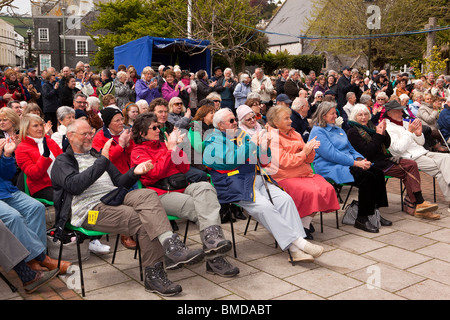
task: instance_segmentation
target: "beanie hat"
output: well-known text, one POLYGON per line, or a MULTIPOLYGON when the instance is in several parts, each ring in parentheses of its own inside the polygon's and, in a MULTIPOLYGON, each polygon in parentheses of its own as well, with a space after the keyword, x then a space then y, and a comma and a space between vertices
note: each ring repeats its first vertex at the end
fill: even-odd
POLYGON ((252 109, 248 106, 246 105, 242 105, 240 106, 239 106, 236 112, 238 117, 238 120, 241 121, 242 121, 245 116, 249 113, 254 113, 252 109))
POLYGON ((84 116, 84 117, 88 118, 88 117, 85 111, 80 109, 76 109, 78 110, 75 110, 75 119, 76 119, 80 118, 84 116))
POLYGON ((110 123, 111 123, 113 117, 117 114, 122 114, 122 113, 118 108, 114 107, 107 107, 102 110, 101 109, 101 114, 104 125, 108 128, 110 123))

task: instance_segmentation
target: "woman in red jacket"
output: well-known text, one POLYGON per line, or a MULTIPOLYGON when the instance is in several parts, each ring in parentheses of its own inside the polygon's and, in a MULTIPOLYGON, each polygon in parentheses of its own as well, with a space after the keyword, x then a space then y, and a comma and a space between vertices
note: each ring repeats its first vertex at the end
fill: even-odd
POLYGON ((54 159, 63 152, 61 148, 46 134, 52 127, 45 124, 44 120, 36 114, 26 114, 21 119, 19 136, 20 142, 15 152, 17 164, 27 177, 27 183, 31 196, 48 200, 53 202, 53 191, 50 174, 54 159))
MULTIPOLYGON (((208 257, 206 261, 206 268, 208 273, 217 274, 224 277, 233 277, 239 273, 239 269, 233 266, 225 259, 224 254, 232 248, 231 241, 225 239, 221 226, 221 222, 219 214, 220 206, 215 188, 208 182, 202 181, 189 184, 183 175, 188 172, 190 167, 187 155, 179 146, 185 136, 176 128, 169 136, 166 132, 167 142, 161 142, 159 137, 160 125, 155 113, 145 113, 138 116, 132 128, 135 145, 131 155, 131 161, 134 166, 145 161, 151 160, 154 167, 146 174, 141 176, 140 180, 145 187, 155 190, 158 194, 161 202, 166 212, 178 217, 187 219, 196 223, 200 231, 200 237, 203 244, 203 250, 208 257)), ((166 260, 166 268, 171 269, 177 267, 170 261, 166 260)))

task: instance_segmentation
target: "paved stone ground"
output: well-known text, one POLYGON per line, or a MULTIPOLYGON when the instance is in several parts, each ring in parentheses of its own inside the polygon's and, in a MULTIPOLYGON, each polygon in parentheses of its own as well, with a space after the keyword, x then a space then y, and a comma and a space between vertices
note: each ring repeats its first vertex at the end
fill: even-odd
MULTIPOLYGON (((450 215, 447 210, 448 206, 437 186, 437 200, 442 219, 435 221, 420 220, 400 211, 399 183, 398 179, 391 179, 387 184, 390 207, 381 209, 382 216, 394 222, 393 227, 383 227, 378 234, 366 233, 351 226, 341 225, 343 210, 339 211, 339 229, 336 229, 335 213, 324 214, 324 232, 320 233, 320 221, 317 215, 313 222, 316 230, 313 242, 323 245, 326 251, 313 263, 304 263, 293 266, 287 262, 287 253, 275 248, 273 238, 261 225, 254 232, 254 221, 251 222, 250 231, 244 236, 246 221, 239 220, 234 224, 237 246, 237 259, 230 251, 228 260, 240 268, 240 274, 233 279, 206 274, 205 262, 168 273, 171 280, 183 286, 183 292, 178 296, 166 298, 145 291, 143 284, 139 279, 138 261, 133 258, 134 252, 120 246, 115 264, 111 265, 112 254, 97 256, 93 253, 83 265, 84 269, 87 300, 261 300, 355 300, 359 299, 394 300, 450 300, 450 215)), ((66 277, 61 276, 31 295, 25 294, 15 273, 11 271, 6 275, 20 290, 14 293, 0 280, 0 300, 82 300, 81 293, 67 288, 66 277)), ((201 247, 198 229, 191 222, 187 245, 193 248, 201 247)), ((425 199, 433 201, 432 178, 422 174, 422 182, 425 199)), ((231 240, 230 224, 223 224, 226 237, 231 240)), ((180 222, 180 235, 184 234, 185 222, 180 222)), ((113 247, 115 236, 111 236, 109 244, 113 247)), ((356 191, 352 191, 350 199, 356 198, 356 191)), ((349 189, 345 188, 343 194, 349 189)))

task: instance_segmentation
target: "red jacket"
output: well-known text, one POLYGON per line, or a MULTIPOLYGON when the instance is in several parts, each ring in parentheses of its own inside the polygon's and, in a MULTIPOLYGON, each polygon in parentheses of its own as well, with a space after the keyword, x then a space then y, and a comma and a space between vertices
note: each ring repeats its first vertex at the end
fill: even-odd
MULTIPOLYGON (((146 141, 140 144, 136 144, 131 154, 131 164, 134 166, 151 159, 154 166, 146 175, 141 176, 140 180, 145 187, 155 190, 160 195, 168 192, 169 191, 156 188, 151 186, 159 180, 177 173, 184 173, 188 172, 190 167, 186 153, 178 148, 172 151, 168 150, 165 144, 158 141, 146 141), (172 154, 178 152, 177 158, 182 162, 179 164, 175 164, 172 160, 172 154)), ((183 192, 185 189, 174 190, 177 192, 183 192)))
POLYGON ((108 140, 112 137, 114 140, 111 145, 109 153, 109 159, 117 168, 124 175, 131 167, 130 158, 131 152, 135 145, 132 139, 130 139, 128 147, 124 149, 118 144, 119 136, 110 136, 109 130, 105 136, 104 128, 98 131, 95 135, 93 141, 92 147, 98 151, 100 151, 108 140))
MULTIPOLYGON (((46 158, 41 155, 39 151, 38 146, 34 140, 28 137, 20 142, 15 151, 16 162, 20 168, 27 176, 27 184, 31 195, 47 187, 52 187, 52 183, 47 171, 53 161, 50 157, 46 158)), ((55 158, 62 153, 61 148, 48 136, 46 136, 47 145, 55 158)))

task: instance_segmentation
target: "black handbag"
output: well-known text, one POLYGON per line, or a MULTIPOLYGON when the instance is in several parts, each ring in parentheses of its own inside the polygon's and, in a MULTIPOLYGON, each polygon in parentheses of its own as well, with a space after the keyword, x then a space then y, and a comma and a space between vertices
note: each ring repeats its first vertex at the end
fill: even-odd
POLYGON ((122 204, 127 193, 128 193, 128 189, 127 189, 123 187, 119 187, 111 191, 102 197, 100 200, 103 204, 108 205, 114 206, 118 206, 122 204))
POLYGON ((156 182, 153 186, 160 189, 170 191, 182 189, 187 187, 188 186, 188 182, 185 175, 182 173, 178 173, 164 178, 156 182))

